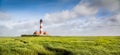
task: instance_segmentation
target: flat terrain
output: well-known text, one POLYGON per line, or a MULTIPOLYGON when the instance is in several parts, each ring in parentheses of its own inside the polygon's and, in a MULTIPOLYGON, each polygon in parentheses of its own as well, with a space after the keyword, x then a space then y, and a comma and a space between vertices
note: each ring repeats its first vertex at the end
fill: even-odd
POLYGON ((48 37, 44 36, 42 37, 23 37, 7 38, 2 38, 1 36, 0 41, 0 55, 120 55, 120 38, 119 36, 115 37, 115 36, 110 37, 106 36, 102 37, 73 37, 75 36, 67 37, 48 37))

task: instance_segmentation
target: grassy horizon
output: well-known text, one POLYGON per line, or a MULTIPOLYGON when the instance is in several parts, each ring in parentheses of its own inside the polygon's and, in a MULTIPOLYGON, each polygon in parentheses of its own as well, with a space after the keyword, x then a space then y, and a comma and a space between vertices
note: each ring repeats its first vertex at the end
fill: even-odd
POLYGON ((107 37, 101 36, 95 37, 97 36, 87 37, 89 36, 84 37, 86 36, 82 37, 84 36, 78 37, 73 37, 75 36, 68 37, 64 36, 60 37, 51 37, 46 36, 42 37, 20 37, 10 38, 12 37, 8 38, 0 38, 0 55, 120 55, 120 49, 119 51, 120 47, 119 48, 120 44, 120 36, 109 36, 107 37))

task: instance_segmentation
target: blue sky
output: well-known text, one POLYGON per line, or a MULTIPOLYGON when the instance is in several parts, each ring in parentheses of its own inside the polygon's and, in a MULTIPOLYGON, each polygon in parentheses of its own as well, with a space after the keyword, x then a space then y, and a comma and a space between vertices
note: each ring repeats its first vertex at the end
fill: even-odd
POLYGON ((2 0, 1 5, 1 9, 4 11, 11 12, 15 12, 24 11, 34 13, 43 14, 47 13, 56 12, 63 10, 69 9, 73 8, 76 4, 78 4, 80 0, 75 0, 67 1, 69 0, 64 1, 60 0, 2 0))
POLYGON ((60 12, 60 11, 68 9, 69 10, 79 3, 80 0, 70 0, 72 1, 66 0, 1 0, 1 11, 12 14, 13 16, 14 14, 14 18, 17 19, 31 19, 27 16, 35 15, 34 16, 34 17, 32 17, 33 20, 34 18, 35 17, 35 20, 37 17, 37 19, 41 18, 47 13, 60 12), (18 18, 20 17, 25 17, 23 18, 18 18), (16 16, 18 17, 15 17, 16 16))
POLYGON ((120 27, 120 1, 118 0, 0 0, 0 35, 2 36, 9 35, 11 36, 25 34, 33 34, 34 31, 39 30, 39 19, 41 19, 41 17, 44 21, 44 31, 48 31, 50 35, 119 35, 120 31, 119 29, 120 27), (54 33, 53 31, 54 29, 54 33))

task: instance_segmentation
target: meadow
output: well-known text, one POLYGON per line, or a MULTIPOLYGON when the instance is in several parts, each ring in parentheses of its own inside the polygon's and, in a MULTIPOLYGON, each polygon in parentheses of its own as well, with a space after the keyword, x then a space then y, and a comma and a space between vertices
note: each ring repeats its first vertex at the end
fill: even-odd
POLYGON ((58 36, 54 37, 44 36, 42 37, 14 37, 8 38, 6 37, 2 38, 1 36, 0 41, 0 55, 120 55, 120 37, 118 36, 100 36, 102 37, 98 36, 99 37, 95 36, 77 37, 72 36, 68 37, 65 36, 61 37, 58 36))

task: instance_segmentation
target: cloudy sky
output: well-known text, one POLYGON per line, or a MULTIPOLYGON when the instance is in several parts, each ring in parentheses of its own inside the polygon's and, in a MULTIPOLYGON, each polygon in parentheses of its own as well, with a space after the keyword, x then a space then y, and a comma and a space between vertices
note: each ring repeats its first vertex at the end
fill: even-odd
POLYGON ((44 20, 44 26, 43 30, 48 32, 50 36, 51 35, 67 35, 69 36, 74 35, 79 36, 88 35, 86 36, 91 35, 111 35, 120 36, 120 0, 0 0, 0 36, 19 36, 22 34, 33 34, 34 31, 39 30, 39 20, 42 19, 44 20))

